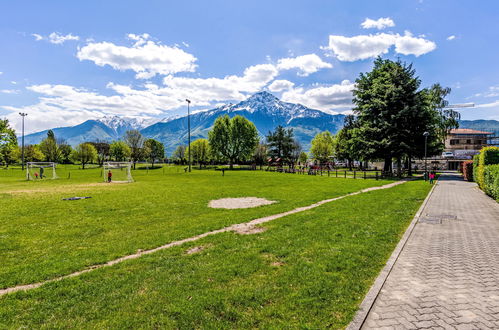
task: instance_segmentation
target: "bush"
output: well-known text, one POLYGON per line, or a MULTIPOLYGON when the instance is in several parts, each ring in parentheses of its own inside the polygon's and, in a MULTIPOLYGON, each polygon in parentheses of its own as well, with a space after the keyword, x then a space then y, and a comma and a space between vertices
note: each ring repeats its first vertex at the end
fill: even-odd
POLYGON ((484 166, 484 189, 485 193, 493 198, 498 201, 499 201, 499 164, 495 165, 490 165, 484 166))
POLYGON ((473 180, 476 181, 478 176, 479 157, 479 154, 477 154, 473 156, 473 180))
POLYGON ((485 166, 499 164, 499 147, 484 147, 480 152, 478 159, 478 165, 476 170, 474 174, 477 174, 473 177, 478 184, 481 189, 485 191, 485 166))
POLYGON ((462 172, 465 180, 469 181, 473 181, 474 163, 473 161, 469 160, 470 161, 466 161, 462 162, 462 172))

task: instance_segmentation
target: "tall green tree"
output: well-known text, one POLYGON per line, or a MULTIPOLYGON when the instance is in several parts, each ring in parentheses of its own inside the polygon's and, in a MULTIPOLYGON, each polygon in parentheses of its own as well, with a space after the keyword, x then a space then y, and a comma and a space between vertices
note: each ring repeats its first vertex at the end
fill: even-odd
POLYGON ((44 156, 37 145, 29 145, 25 146, 25 161, 28 162, 39 162, 43 160, 44 156))
POLYGON ((64 164, 69 164, 71 161, 71 155, 73 150, 71 146, 64 141, 58 145, 60 157, 59 161, 64 164))
POLYGON ((297 145, 295 142, 293 129, 291 128, 286 129, 280 125, 275 128, 274 132, 269 132, 266 138, 268 149, 268 155, 275 159, 280 159, 283 164, 287 163, 291 165, 292 161, 292 154, 294 149, 297 145))
POLYGON ((212 130, 208 132, 209 143, 214 153, 219 157, 229 162, 230 167, 232 170, 234 162, 241 161, 245 161, 250 158, 258 142, 258 132, 254 124, 242 116, 236 116, 230 119, 228 115, 217 117, 212 130))
MULTIPOLYGON (((210 146, 208 140, 204 139, 198 139, 191 143, 191 146, 190 150, 192 159, 193 162, 198 164, 200 169, 201 169, 202 165, 205 165, 209 162, 210 158, 211 151, 210 150, 210 146)), ((187 147, 186 154, 188 154, 189 150, 187 147)))
POLYGON ((175 163, 183 165, 187 163, 186 154, 186 147, 182 145, 179 145, 175 150, 172 156, 173 159, 175 163))
POLYGON ((318 133, 313 139, 311 143, 311 149, 310 151, 313 157, 318 160, 322 164, 328 162, 334 154, 335 146, 335 139, 333 135, 328 131, 323 131, 325 132, 318 133))
POLYGON ((253 160, 257 166, 258 165, 262 170, 263 165, 266 163, 268 154, 267 146, 263 143, 258 143, 253 153, 253 160))
POLYGON ((58 141, 57 141, 54 133, 51 129, 47 133, 47 137, 40 142, 39 147, 40 151, 44 154, 45 158, 46 161, 51 162, 58 162, 60 159, 61 155, 61 151, 59 147, 58 141))
POLYGON ((163 143, 160 142, 154 139, 147 139, 144 143, 144 154, 147 159, 151 162, 151 167, 155 168, 154 167, 154 164, 156 160, 160 160, 164 159, 165 154, 164 147, 163 143))
POLYGON ((89 142, 93 145, 97 152, 97 161, 99 165, 99 166, 103 166, 104 162, 109 159, 110 155, 110 144, 104 141, 97 141, 95 142, 89 142))
POLYGON ((13 162, 17 161, 19 153, 18 150, 17 138, 14 129, 10 125, 7 119, 0 120, 0 162, 4 163, 6 167, 13 162))
POLYGON ((140 132, 141 131, 135 130, 128 130, 125 134, 124 140, 125 142, 129 147, 131 151, 130 156, 134 168, 134 170, 136 166, 136 162, 141 160, 143 156, 143 150, 144 138, 140 132))
POLYGON ((73 150, 72 157, 75 162, 80 162, 82 166, 82 169, 85 169, 85 166, 90 163, 94 162, 97 158, 97 152, 95 148, 92 144, 88 143, 83 143, 81 144, 80 144, 73 150))
POLYGON ((110 157, 116 161, 123 161, 128 160, 131 154, 131 151, 129 147, 125 142, 121 141, 116 141, 110 144, 110 157))
POLYGON ((360 139, 356 139, 355 135, 355 131, 357 124, 355 116, 351 115, 347 115, 344 120, 344 126, 336 135, 335 152, 334 152, 337 159, 346 160, 349 168, 351 171, 354 159, 364 160, 359 152, 362 148, 362 142, 360 139))

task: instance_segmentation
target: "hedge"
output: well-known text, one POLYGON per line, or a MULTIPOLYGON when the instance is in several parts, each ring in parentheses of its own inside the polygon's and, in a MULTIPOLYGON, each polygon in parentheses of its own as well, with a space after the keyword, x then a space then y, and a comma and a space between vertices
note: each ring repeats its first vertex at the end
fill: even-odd
POLYGON ((496 200, 499 201, 499 164, 495 165, 490 165, 484 166, 484 192, 496 200))
POLYGON ((499 164, 499 147, 484 147, 480 152, 478 159, 478 164, 476 172, 475 180, 478 184, 481 189, 485 191, 485 166, 499 164))
POLYGON ((473 172, 472 177, 473 175, 473 180, 476 181, 478 177, 478 173, 479 159, 479 154, 477 154, 473 156, 473 172))
POLYGON ((473 161, 469 160, 470 161, 466 161, 462 162, 462 172, 465 180, 469 181, 473 181, 473 177, 474 167, 473 161))

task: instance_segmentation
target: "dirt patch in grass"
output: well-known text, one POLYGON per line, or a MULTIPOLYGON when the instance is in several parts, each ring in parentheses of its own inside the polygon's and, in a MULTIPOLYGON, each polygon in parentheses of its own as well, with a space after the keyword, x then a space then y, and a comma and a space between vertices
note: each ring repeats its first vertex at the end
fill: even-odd
POLYGON ((108 187, 112 186, 116 184, 121 184, 126 182, 114 182, 110 183, 104 182, 99 183, 93 183, 79 184, 73 185, 69 184, 56 187, 37 187, 26 189, 20 189, 16 190, 6 191, 3 193, 10 194, 21 194, 40 193, 44 192, 53 193, 57 193, 69 191, 75 191, 84 190, 90 187, 108 187))
POLYGON ((211 208, 235 209, 247 208, 251 208, 265 205, 269 205, 275 203, 275 201, 271 201, 264 198, 252 197, 243 197, 239 198, 226 198, 215 200, 210 201, 208 205, 211 208))
POLYGON ((191 248, 186 251, 186 254, 190 255, 193 254, 198 253, 208 248, 210 246, 203 245, 205 246, 196 246, 191 248))
POLYGON ((248 235, 261 233, 266 231, 268 229, 264 227, 257 227, 252 225, 246 224, 239 224, 241 225, 237 225, 233 226, 233 231, 239 234, 248 235))

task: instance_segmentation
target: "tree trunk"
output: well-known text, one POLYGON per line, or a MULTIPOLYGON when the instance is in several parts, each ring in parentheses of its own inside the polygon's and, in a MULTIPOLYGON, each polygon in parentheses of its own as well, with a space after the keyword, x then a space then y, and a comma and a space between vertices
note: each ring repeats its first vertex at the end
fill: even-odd
POLYGON ((402 177, 402 167, 401 169, 402 163, 401 158, 399 155, 397 158, 397 175, 399 178, 402 177))
POLYGON ((391 157, 386 157, 384 160, 384 167, 383 172, 387 173, 391 173, 392 167, 392 161, 391 157))
POLYGON ((410 154, 409 154, 407 159, 408 161, 408 176, 412 176, 412 158, 410 154))

